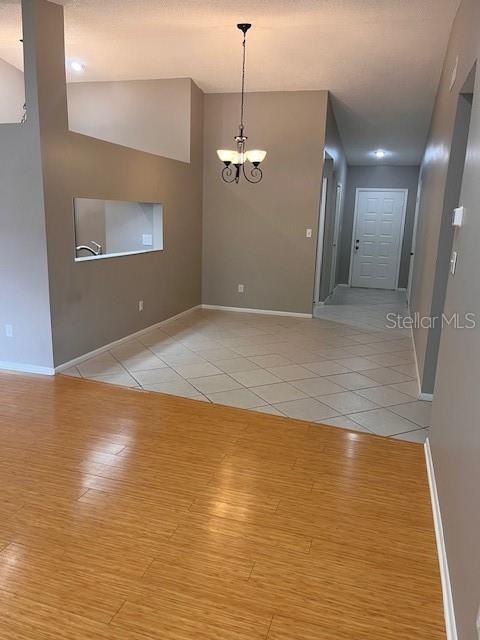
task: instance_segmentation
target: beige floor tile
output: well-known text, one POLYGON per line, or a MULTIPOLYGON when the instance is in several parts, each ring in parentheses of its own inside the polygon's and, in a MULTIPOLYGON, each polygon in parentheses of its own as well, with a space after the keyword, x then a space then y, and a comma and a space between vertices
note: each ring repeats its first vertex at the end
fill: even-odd
POLYGON ((388 367, 392 367, 400 365, 409 364, 413 362, 413 351, 408 351, 407 353, 403 352, 389 352, 370 356, 370 360, 382 366, 388 367))
MULTIPOLYGON (((363 389, 356 390, 357 394, 373 402, 381 407, 385 407, 407 403, 412 401, 412 397, 395 389, 390 386, 380 386, 363 389)), ((408 383, 400 383, 403 384, 410 384, 408 383)))
POLYGON ((241 357, 237 357, 231 359, 218 361, 215 365, 223 371, 230 374, 238 372, 249 371, 259 369, 259 366, 250 360, 246 358, 241 357))
POLYGON ((351 414, 348 417, 373 432, 379 435, 388 436, 399 434, 418 429, 418 425, 394 413, 387 409, 377 409, 375 410, 351 414))
POLYGON ((285 366, 291 364, 290 360, 289 360, 284 356, 276 354, 269 354, 265 355, 261 355, 255 356, 248 358, 259 366, 263 368, 269 368, 279 366, 285 366))
POLYGON ((151 352, 147 352, 134 356, 119 358, 123 366, 131 372, 162 368, 169 366, 164 361, 151 352))
POLYGON ((122 386, 130 387, 134 387, 138 386, 138 382, 128 373, 124 370, 122 371, 107 375, 89 376, 88 380, 89 379, 107 383, 122 386))
POLYGON ((111 354, 107 352, 93 357, 78 365, 77 367, 83 377, 100 376, 106 376, 124 372, 126 371, 122 366, 111 354))
POLYGON ((369 370, 364 374, 379 384, 391 384, 403 382, 408 381, 409 376, 389 368, 378 368, 380 369, 369 370))
POLYGON ((418 384, 416 380, 410 381, 388 385, 388 387, 396 390, 402 393, 413 397, 414 398, 418 398, 419 392, 418 384))
POLYGON ((223 373, 223 372, 211 363, 205 362, 204 363, 174 366, 174 369, 183 377, 187 379, 203 377, 214 375, 223 373))
POLYGON ((234 390, 210 394, 206 395, 212 402, 229 406, 248 409, 265 405, 265 400, 264 400, 248 389, 238 389, 234 390))
POLYGON ((144 344, 137 340, 130 340, 128 341, 114 346, 109 349, 110 353, 118 360, 122 361, 131 357, 135 357, 144 354, 152 354, 149 350, 144 344))
POLYGON ((226 374, 220 374, 211 376, 192 379, 191 384, 197 388, 202 394, 207 394, 225 391, 229 391, 234 389, 241 388, 241 384, 226 374))
POLYGON ((168 367, 163 367, 165 368, 140 371, 136 371, 133 375, 140 385, 145 388, 149 388, 153 385, 157 385, 162 383, 179 381, 182 379, 180 375, 172 369, 168 367))
POLYGON ((188 353, 168 354, 161 354, 161 359, 169 366, 180 366, 194 364, 201 364, 206 362, 206 360, 196 353, 189 351, 188 353))
POLYGON ((236 352, 232 350, 225 347, 220 346, 212 349, 202 350, 197 351, 198 355, 207 361, 215 363, 219 361, 231 359, 236 357, 236 352))
POLYGON ((297 365, 291 364, 293 365, 287 365, 272 367, 268 368, 268 371, 279 378, 284 381, 291 381, 317 377, 316 374, 312 371, 304 367, 297 365))
POLYGON ((429 427, 430 423, 431 409, 432 405, 430 402, 422 401, 415 401, 410 403, 390 407, 390 411, 411 421, 422 427, 429 427))
POLYGON ((340 414, 349 414, 355 412, 365 411, 377 408, 379 406, 351 391, 343 391, 345 392, 321 396, 321 401, 336 410, 340 414))
POLYGON ((317 378, 293 381, 292 385, 299 389, 309 396, 313 397, 342 392, 344 391, 344 387, 334 383, 325 377, 319 377, 317 378))
POLYGON ((406 441, 423 444, 426 440, 428 436, 428 429, 420 429, 417 430, 393 436, 391 437, 394 439, 406 441))
POLYGON ((345 415, 326 419, 322 422, 328 425, 360 432, 371 433, 369 430, 357 423, 352 420, 345 415))
POLYGON ((268 371, 267 370, 258 368, 250 371, 243 371, 231 373, 231 376, 242 385, 246 387, 253 387, 267 385, 281 382, 281 379, 268 371))
POLYGON ((272 405, 264 405, 266 406, 256 407, 252 409, 254 411, 272 415, 282 416, 283 417, 286 415, 277 409, 272 405))
POLYGON ((302 420, 313 421, 320 421, 338 415, 338 413, 330 407, 312 398, 303 399, 283 402, 274 404, 275 408, 279 410, 289 417, 302 420))
POLYGON ((377 382, 359 373, 355 372, 350 372, 352 373, 348 373, 337 375, 329 376, 328 379, 332 382, 339 385, 344 388, 350 390, 355 390, 370 387, 376 386, 379 384, 377 382))
POLYGON ((319 355, 318 361, 327 360, 334 360, 346 357, 350 357, 352 355, 349 350, 344 349, 332 348, 323 348, 320 346, 315 352, 319 355))
POLYGON ((154 385, 150 385, 148 390, 177 396, 195 399, 206 399, 199 392, 198 390, 185 380, 180 380, 175 382, 167 382, 154 385))
POLYGON ((279 383, 256 387, 252 388, 251 390, 270 404, 275 404, 284 401, 296 400, 298 399, 307 398, 307 395, 292 385, 284 382, 285 383, 279 383))
POLYGON ((73 377, 82 377, 80 373, 80 372, 76 366, 72 366, 74 367, 69 367, 69 368, 62 371, 61 370, 61 374, 73 377))
POLYGON ((345 373, 349 373, 352 371, 346 367, 335 361, 326 360, 321 362, 311 363, 305 364, 305 367, 316 374, 318 376, 327 376, 345 373))
POLYGON ((343 366, 352 371, 363 371, 377 368, 378 366, 376 363, 366 358, 360 357, 352 357, 348 358, 343 358, 336 361, 343 366))
POLYGON ((412 378, 416 378, 416 365, 411 363, 410 364, 406 364, 390 367, 393 369, 412 378))

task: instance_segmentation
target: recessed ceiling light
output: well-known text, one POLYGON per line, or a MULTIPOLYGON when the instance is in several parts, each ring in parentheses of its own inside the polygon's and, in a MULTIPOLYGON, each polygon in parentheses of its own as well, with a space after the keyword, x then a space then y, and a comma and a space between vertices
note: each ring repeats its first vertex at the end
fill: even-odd
POLYGON ((69 65, 71 70, 77 73, 81 73, 85 70, 85 66, 79 61, 75 60, 71 61, 70 61, 69 65))
POLYGON ((381 159, 385 157, 386 156, 386 152, 385 151, 381 149, 376 149, 378 150, 374 151, 374 154, 376 158, 381 159))

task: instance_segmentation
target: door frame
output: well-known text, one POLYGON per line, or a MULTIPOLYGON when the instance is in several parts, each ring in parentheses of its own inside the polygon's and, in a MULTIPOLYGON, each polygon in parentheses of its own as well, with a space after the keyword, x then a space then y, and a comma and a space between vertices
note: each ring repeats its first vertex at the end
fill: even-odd
POLYGON ((330 293, 332 293, 335 287, 336 274, 338 262, 338 244, 340 233, 341 209, 343 194, 343 187, 342 183, 337 183, 336 188, 335 216, 332 249, 333 248, 330 273, 330 293))
POLYGON ((410 308, 413 273, 415 258, 417 234, 418 228, 418 221, 419 213, 423 184, 422 176, 420 176, 418 181, 416 203, 412 236, 412 241, 410 251, 410 259, 407 289, 407 301, 409 308, 410 308))
POLYGON ((400 269, 405 226, 407 204, 409 191, 408 188, 384 188, 362 187, 356 189, 354 215, 352 230, 349 276, 349 286, 352 287, 353 267, 355 239, 356 233, 358 214, 358 208, 359 196, 361 192, 370 192, 374 191, 379 192, 389 192, 404 193, 405 195, 401 221, 400 238, 395 270, 395 286, 393 290, 398 290, 398 281, 400 269))
POLYGON ((317 245, 314 282, 313 303, 317 305, 320 301, 320 287, 323 262, 323 249, 325 225, 328 182, 328 178, 324 177, 322 179, 322 186, 320 203, 319 216, 317 235, 317 245))

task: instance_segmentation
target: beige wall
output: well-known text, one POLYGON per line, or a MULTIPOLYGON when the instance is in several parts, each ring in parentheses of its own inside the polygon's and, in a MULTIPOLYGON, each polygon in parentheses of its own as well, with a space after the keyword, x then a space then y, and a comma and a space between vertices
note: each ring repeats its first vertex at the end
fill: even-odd
POLYGON ((69 128, 73 131, 104 140, 150 153, 186 162, 190 161, 190 112, 191 82, 187 77, 178 79, 122 81, 114 82, 81 82, 69 84, 67 88, 69 128))
POLYGON ((23 74, 22 72, 2 59, 0 59, 0 124, 7 123, 19 123, 23 115, 23 106, 25 102, 25 90, 23 74))
POLYGON ((314 277, 315 243, 322 173, 328 93, 323 91, 249 93, 246 98, 246 121, 249 148, 264 148, 269 152, 263 165, 264 177, 262 183, 251 185, 244 180, 239 184, 225 184, 220 177, 222 166, 216 155, 217 148, 231 148, 238 129, 240 98, 239 94, 209 94, 205 96, 203 275, 203 302, 207 304, 311 313, 314 277), (305 238, 305 228, 313 228, 312 239, 305 238), (238 283, 245 285, 245 294, 236 293, 238 283))
MULTIPOLYGON (((480 325, 474 330, 461 330, 446 326, 442 332, 436 383, 434 394, 430 440, 443 524, 459 640, 473 640, 477 638, 475 623, 480 600, 480 548, 478 544, 480 521, 478 491, 480 484, 480 404, 478 390, 480 375, 480 325)), ((447 53, 422 171, 423 181, 421 220, 416 250, 415 277, 413 295, 414 309, 428 315, 431 307, 434 272, 458 93, 480 53, 480 3, 476 0, 463 0, 455 22, 447 53), (449 88, 451 74, 457 55, 459 60, 457 81, 452 92, 449 88)), ((466 208, 465 225, 455 233, 454 248, 459 252, 456 274, 448 277, 445 310, 447 317, 453 313, 475 313, 478 326, 480 314, 479 248, 480 244, 480 154, 480 105, 479 98, 480 78, 477 77, 464 177, 460 201, 466 208)), ((415 342, 420 361, 424 352, 425 335, 416 331, 415 342)))

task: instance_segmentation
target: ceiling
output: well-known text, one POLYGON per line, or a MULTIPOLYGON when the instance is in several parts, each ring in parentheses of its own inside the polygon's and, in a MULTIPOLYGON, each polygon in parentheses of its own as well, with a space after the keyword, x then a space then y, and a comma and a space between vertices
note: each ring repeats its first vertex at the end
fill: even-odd
MULTIPOLYGON (((205 92, 230 92, 239 90, 241 55, 241 34, 234 26, 240 20, 255 24, 248 37, 247 91, 328 89, 333 93, 335 111, 349 162, 356 165, 377 162, 372 156, 372 150, 383 147, 388 153, 384 162, 395 164, 416 164, 421 159, 449 32, 460 0, 63 0, 65 8, 67 58, 81 61, 86 66, 83 75, 70 74, 70 81, 192 77, 205 92)), ((0 56, 20 68, 21 50, 18 44, 19 18, 18 0, 0 0, 0 56)))

